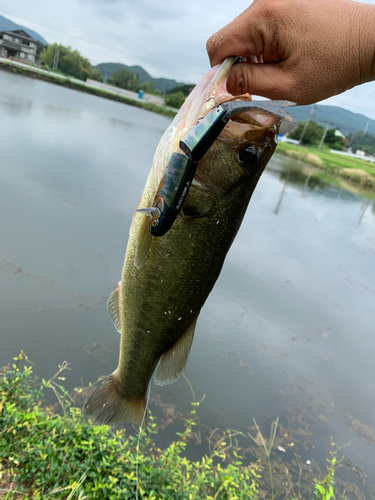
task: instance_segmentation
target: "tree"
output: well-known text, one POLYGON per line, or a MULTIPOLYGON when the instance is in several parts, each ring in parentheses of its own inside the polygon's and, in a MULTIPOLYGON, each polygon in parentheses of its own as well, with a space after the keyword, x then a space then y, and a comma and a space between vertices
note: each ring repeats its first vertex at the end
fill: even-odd
MULTIPOLYGON (((310 121, 306 130, 303 137, 302 144, 307 145, 318 145, 324 132, 324 128, 313 121, 310 121)), ((299 140, 305 125, 305 122, 300 122, 295 130, 290 133, 289 137, 293 139, 299 140)))
POLYGON ((47 44, 44 44, 39 40, 36 41, 37 45, 37 54, 40 55, 43 50, 49 47, 48 46, 47 44))
POLYGON ((375 138, 373 135, 360 133, 349 134, 348 140, 349 138, 349 144, 351 148, 354 152, 357 150, 363 150, 368 155, 375 155, 375 138))
POLYGON ((126 68, 122 68, 115 71, 114 72, 107 82, 121 88, 133 91, 139 91, 139 84, 138 75, 137 75, 126 68))
POLYGON ((141 89, 146 93, 152 94, 154 93, 153 82, 151 81, 147 81, 149 82, 143 82, 143 83, 139 85, 139 89, 141 89))
POLYGON ((166 94, 174 94, 180 92, 182 92, 185 97, 187 97, 191 92, 194 89, 195 85, 193 84, 185 84, 183 85, 177 86, 166 92, 166 94))
POLYGON ((328 146, 332 149, 339 150, 343 150, 345 144, 345 140, 343 137, 335 135, 336 130, 334 129, 329 129, 326 134, 326 136, 324 142, 328 146))
POLYGON ((99 69, 97 68, 92 68, 89 74, 89 77, 90 79, 98 81, 103 82, 103 75, 99 69))
POLYGON ((59 45, 55 43, 43 49, 40 55, 40 58, 43 65, 50 69, 53 67, 56 53, 58 53, 58 62, 57 69, 66 75, 74 77, 83 80, 87 79, 91 71, 92 67, 88 59, 83 57, 77 50, 72 50, 72 48, 59 45))
POLYGON ((180 108, 184 102, 185 100, 185 95, 180 90, 179 92, 173 93, 168 93, 165 97, 165 102, 167 106, 170 106, 174 108, 180 108))

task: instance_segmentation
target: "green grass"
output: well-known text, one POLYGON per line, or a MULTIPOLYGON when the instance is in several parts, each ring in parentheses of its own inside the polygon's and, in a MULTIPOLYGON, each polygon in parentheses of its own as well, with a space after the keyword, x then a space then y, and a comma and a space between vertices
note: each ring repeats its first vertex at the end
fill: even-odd
POLYGON ((375 165, 355 158, 346 157, 335 154, 326 149, 311 148, 302 147, 280 142, 277 147, 277 153, 297 159, 319 168, 325 169, 333 174, 370 189, 375 188, 375 165))
POLYGON ((185 428, 165 450, 158 449, 153 440, 156 426, 153 416, 149 416, 147 429, 140 434, 138 447, 138 435, 131 435, 122 430, 111 430, 109 426, 96 426, 82 417, 80 409, 72 406, 68 395, 60 381, 63 368, 51 379, 36 385, 31 366, 25 365, 21 368, 22 353, 12 366, 1 369, 0 389, 0 477, 7 478, 6 489, 4 484, 0 491, 6 499, 25 498, 42 499, 134 499, 138 493, 139 498, 152 500, 156 499, 187 500, 202 499, 259 499, 258 484, 261 469, 259 463, 243 466, 239 450, 233 449, 232 459, 230 463, 221 464, 219 460, 224 457, 233 439, 233 433, 227 433, 215 443, 209 455, 198 461, 190 461, 183 455, 196 420, 196 403, 185 423, 185 428), (44 388, 53 388, 61 404, 63 415, 55 414, 51 409, 40 407, 44 388))
POLYGON ((65 362, 50 380, 38 382, 26 357, 22 352, 11 365, 0 369, 0 497, 6 499, 54 499, 77 500, 114 499, 223 500, 250 500, 262 498, 287 498, 291 500, 313 499, 320 500, 334 498, 335 469, 342 463, 336 459, 337 449, 332 447, 326 473, 318 477, 303 465, 298 454, 293 454, 299 465, 295 483, 288 469, 279 459, 271 461, 278 422, 273 422, 269 441, 264 437, 256 424, 256 436, 250 436, 265 457, 247 465, 237 441, 240 432, 228 431, 214 439, 216 434, 213 430, 208 441, 209 452, 197 461, 189 460, 186 455, 187 444, 194 436, 194 428, 197 424, 197 408, 201 403, 192 403, 192 410, 185 420, 182 432, 176 433, 176 438, 166 449, 160 449, 155 443, 157 425, 153 415, 149 415, 147 429, 138 434, 102 425, 94 425, 81 416, 81 410, 72 404, 72 398, 63 385, 63 371, 68 367, 65 362), (52 407, 42 407, 44 391, 53 389, 61 411, 56 414, 52 407), (309 482, 308 489, 300 483, 306 475, 309 482))

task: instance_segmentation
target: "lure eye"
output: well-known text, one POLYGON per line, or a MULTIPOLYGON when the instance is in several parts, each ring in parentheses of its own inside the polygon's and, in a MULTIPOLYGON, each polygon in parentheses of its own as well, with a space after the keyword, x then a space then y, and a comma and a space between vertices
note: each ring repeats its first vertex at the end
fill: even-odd
POLYGON ((257 161, 259 156, 259 155, 258 151, 256 147, 252 145, 245 145, 240 149, 238 153, 238 157, 241 162, 246 165, 251 165, 257 161))

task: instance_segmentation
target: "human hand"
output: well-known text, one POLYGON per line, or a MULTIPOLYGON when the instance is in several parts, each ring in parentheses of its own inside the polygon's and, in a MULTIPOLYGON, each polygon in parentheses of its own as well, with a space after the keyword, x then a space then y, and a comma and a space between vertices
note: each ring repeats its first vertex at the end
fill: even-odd
POLYGON ((313 103, 342 92, 356 85, 375 79, 375 6, 346 0, 255 0, 249 7, 229 24, 210 37, 207 43, 207 50, 212 66, 222 62, 228 56, 247 56, 246 62, 234 65, 228 79, 228 90, 233 94, 239 95, 247 92, 273 99, 285 99, 293 101, 300 105, 313 103))

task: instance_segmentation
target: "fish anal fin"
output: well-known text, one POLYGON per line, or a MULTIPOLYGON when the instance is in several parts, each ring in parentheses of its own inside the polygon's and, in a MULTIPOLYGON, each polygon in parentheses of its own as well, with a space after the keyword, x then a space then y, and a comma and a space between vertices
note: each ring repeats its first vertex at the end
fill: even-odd
POLYGON ((111 319, 117 331, 121 333, 120 309, 120 296, 121 282, 119 282, 117 287, 110 295, 107 302, 107 309, 109 313, 111 319))
POLYGON ((196 318, 191 324, 186 331, 177 341, 171 349, 162 355, 155 371, 154 378, 155 385, 164 385, 171 384, 180 377, 185 368, 193 340, 196 323, 196 318))
POLYGON ((134 261, 134 265, 139 269, 143 266, 151 249, 153 238, 149 230, 149 216, 141 214, 137 215, 142 218, 139 229, 138 239, 136 245, 136 251, 134 261))
POLYGON ((146 427, 146 400, 145 396, 137 400, 131 399, 127 399, 121 391, 116 380, 116 370, 95 390, 88 400, 85 406, 84 411, 87 416, 91 416, 95 419, 96 423, 110 425, 121 422, 130 421, 135 423, 142 427, 146 427))

